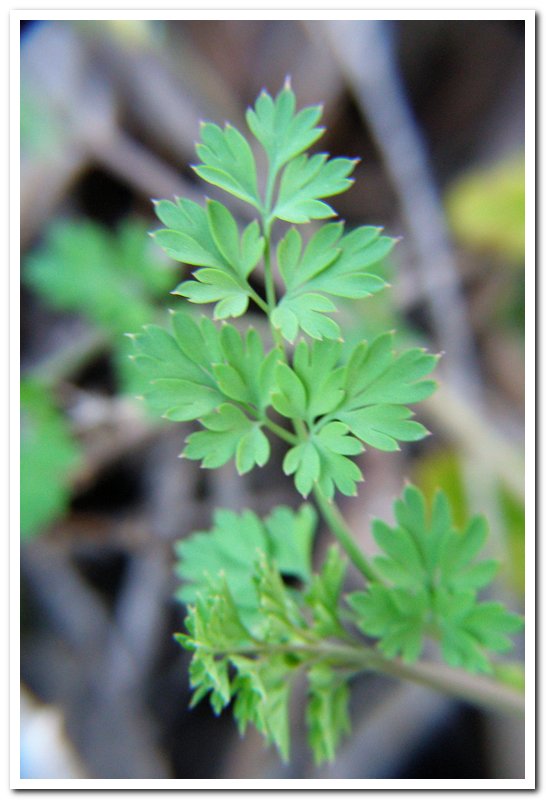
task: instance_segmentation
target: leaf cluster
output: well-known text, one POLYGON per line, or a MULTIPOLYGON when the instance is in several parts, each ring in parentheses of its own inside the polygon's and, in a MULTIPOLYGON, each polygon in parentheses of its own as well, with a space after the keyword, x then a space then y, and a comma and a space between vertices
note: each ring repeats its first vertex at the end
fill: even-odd
POLYGON ((211 123, 203 124, 197 152, 202 162, 193 168, 201 178, 252 206, 258 217, 241 231, 232 213, 218 200, 207 200, 205 208, 187 199, 163 200, 156 203, 156 214, 165 227, 155 232, 154 238, 172 258, 198 268, 191 279, 182 282, 174 292, 198 304, 214 303, 214 318, 221 319, 243 315, 251 300, 268 313, 274 326, 286 340, 293 342, 300 330, 315 338, 340 338, 340 327, 328 315, 337 310, 331 297, 360 298, 375 294, 387 285, 375 271, 392 248, 395 240, 382 236, 379 228, 364 226, 344 235, 343 222, 331 223, 318 230, 304 248, 301 234, 292 226, 278 244, 276 251, 279 276, 285 290, 278 303, 263 299, 254 287, 257 267, 271 255, 265 241, 275 220, 301 224, 336 216, 324 199, 349 189, 352 182, 349 176, 357 161, 344 158, 329 158, 323 153, 308 156, 303 152, 321 136, 323 129, 316 126, 322 112, 318 105, 296 112, 294 91, 287 84, 274 100, 264 91, 247 115, 249 129, 265 152, 268 163, 268 177, 264 197, 259 191, 255 156, 249 141, 229 123, 223 128, 211 123))
POLYGON ((344 593, 346 563, 335 546, 330 548, 319 573, 311 573, 310 556, 316 522, 311 506, 304 505, 296 512, 286 508, 275 509, 263 522, 251 512, 217 511, 212 531, 197 533, 177 544, 177 575, 184 581, 177 597, 188 605, 185 634, 176 634, 181 645, 192 652, 190 678, 194 691, 192 706, 208 695, 216 714, 230 704, 241 733, 251 723, 288 759, 290 742, 290 695, 295 682, 302 673, 307 677, 306 719, 309 742, 317 763, 333 759, 343 735, 349 731, 349 681, 358 672, 381 669, 375 645, 383 658, 416 661, 426 638, 439 641, 443 658, 451 665, 474 671, 502 673, 502 664, 491 665, 490 654, 509 650, 512 646, 509 636, 521 628, 521 619, 496 602, 479 602, 477 595, 491 580, 499 564, 491 560, 476 560, 485 544, 485 522, 477 516, 461 531, 453 527, 449 505, 441 492, 437 495, 428 519, 420 490, 410 485, 394 506, 397 528, 376 520, 372 532, 383 553, 372 561, 377 577, 363 592, 344 593), (360 638, 355 630, 363 631, 374 646, 360 638))
POLYGON ((356 613, 359 626, 364 633, 379 638, 379 648, 390 659, 400 654, 407 662, 414 662, 421 653, 426 634, 438 640, 443 657, 448 664, 477 672, 492 672, 488 652, 507 652, 513 645, 509 635, 521 630, 522 622, 518 615, 508 612, 500 602, 478 601, 478 592, 490 584, 498 570, 498 563, 490 559, 476 561, 486 542, 487 526, 484 517, 475 516, 462 531, 454 527, 450 507, 445 493, 438 490, 428 515, 422 492, 409 485, 394 507, 397 525, 392 527, 379 520, 374 521, 372 529, 374 538, 383 553, 372 560, 379 580, 370 584, 365 592, 355 592, 347 598, 356 613))
POLYGON ((291 366, 278 346, 267 351, 257 331, 251 327, 244 337, 232 324, 224 323, 220 329, 204 315, 199 321, 181 310, 172 314, 172 334, 154 325, 135 337, 134 359, 144 375, 143 393, 153 409, 174 421, 200 420, 203 430, 190 434, 183 455, 202 461, 204 467, 215 468, 234 458, 240 475, 268 462, 270 454, 269 431, 274 431, 291 444, 284 461, 285 474, 294 474, 297 490, 306 497, 316 484, 331 498, 335 488, 346 494, 355 494, 355 482, 362 478, 359 468, 348 456, 359 455, 365 444, 382 450, 398 449, 398 441, 416 441, 427 434, 425 427, 411 419, 412 413, 406 405, 430 395, 436 384, 424 378, 435 366, 436 358, 414 348, 400 355, 393 351, 391 334, 383 335, 370 344, 359 342, 343 364, 341 343, 333 341, 299 342, 291 366), (275 412, 289 420, 301 420, 307 433, 299 439, 286 428, 279 428, 271 416, 275 412))
POLYGON ((181 645, 192 652, 190 682, 194 689, 192 707, 208 694, 213 710, 218 714, 230 703, 241 734, 251 723, 263 734, 267 742, 275 745, 284 760, 288 760, 290 748, 290 698, 295 681, 304 674, 307 680, 306 717, 309 741, 317 762, 332 760, 340 740, 350 727, 348 711, 349 691, 346 678, 346 664, 336 648, 340 637, 347 636, 338 615, 345 563, 336 548, 332 547, 320 574, 311 576, 309 552, 314 525, 314 514, 306 504, 296 513, 286 508, 278 509, 262 523, 250 511, 238 516, 224 511, 217 514, 213 530, 209 533, 202 532, 178 544, 178 573, 191 581, 182 590, 182 599, 193 598, 188 608, 187 633, 175 635, 181 645), (299 578, 302 587, 297 591, 288 587, 284 579, 289 576, 299 578), (243 544, 226 559, 226 554, 241 530, 243 544), (296 533, 294 543, 281 535, 286 530, 296 533))

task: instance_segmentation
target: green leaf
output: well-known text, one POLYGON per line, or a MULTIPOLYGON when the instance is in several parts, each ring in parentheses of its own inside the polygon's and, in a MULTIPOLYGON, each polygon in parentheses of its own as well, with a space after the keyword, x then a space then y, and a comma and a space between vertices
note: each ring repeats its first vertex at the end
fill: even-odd
POLYGON ((173 202, 163 200, 156 204, 156 212, 159 218, 167 227, 154 233, 155 240, 174 259, 199 267, 193 274, 193 279, 183 281, 172 293, 185 297, 195 304, 216 303, 214 314, 216 319, 241 316, 246 310, 252 291, 247 278, 262 257, 264 243, 256 221, 249 224, 240 238, 237 224, 231 212, 219 202, 208 200, 206 210, 190 200, 178 199, 173 202))
POLYGON ((221 361, 223 357, 218 330, 211 321, 203 316, 198 323, 190 315, 183 312, 177 312, 171 315, 172 335, 157 326, 148 326, 144 332, 133 337, 135 348, 134 362, 143 375, 143 394, 151 409, 174 421, 189 421, 210 413, 224 401, 225 396, 219 388, 212 372, 211 361, 221 361))
POLYGON ((176 634, 175 638, 186 649, 190 650, 193 654, 189 670, 190 684, 195 690, 191 703, 192 708, 205 696, 209 693, 213 710, 217 715, 229 702, 232 695, 232 688, 229 676, 229 663, 227 651, 247 647, 251 642, 250 634, 241 621, 238 611, 225 580, 218 578, 209 580, 203 592, 196 596, 195 606, 189 608, 189 613, 186 619, 187 634, 176 634))
POLYGON ((328 498, 332 497, 336 488, 344 494, 352 496, 356 494, 356 482, 362 480, 362 475, 358 467, 346 456, 359 454, 362 450, 362 445, 348 433, 348 427, 338 422, 331 422, 303 443, 295 446, 288 451, 283 462, 283 469, 286 475, 295 474, 295 484, 298 491, 306 498, 314 486, 318 485, 328 498))
POLYGON ((272 395, 272 402, 274 407, 279 413, 288 418, 305 418, 307 415, 307 397, 305 387, 296 373, 287 364, 281 363, 276 366, 275 376, 276 380, 275 390, 272 395))
POLYGON ((393 527, 376 520, 372 526, 373 535, 383 554, 373 558, 374 571, 384 580, 385 584, 372 583, 366 592, 353 594, 347 599, 357 613, 358 626, 367 634, 379 638, 379 647, 388 658, 401 654, 405 660, 412 661, 419 657, 425 635, 430 634, 439 639, 443 655, 448 663, 472 671, 491 672, 488 651, 505 652, 513 646, 507 634, 517 632, 521 626, 521 617, 509 612, 498 602, 479 603, 476 592, 490 583, 498 565, 492 560, 475 561, 485 544, 487 533, 485 522, 481 517, 474 517, 462 532, 454 528, 448 500, 444 492, 437 492, 429 514, 422 493, 413 486, 407 486, 401 499, 394 504, 397 525, 393 527))
POLYGON ((317 449, 314 444, 308 441, 293 447, 287 452, 283 461, 283 470, 286 475, 290 475, 295 474, 295 484, 297 489, 303 497, 307 497, 318 480, 320 476, 321 469, 320 456, 317 449))
POLYGON ((369 345, 365 341, 356 346, 348 359, 342 384, 345 393, 343 402, 335 411, 336 418, 348 425, 353 435, 365 443, 382 450, 398 450, 398 441, 416 441, 427 435, 427 430, 420 424, 411 420, 412 412, 405 407, 405 403, 414 403, 426 398, 435 390, 434 381, 422 380, 435 366, 437 358, 418 348, 410 349, 398 355, 392 350, 392 334, 386 334, 377 338, 369 345))
POLYGON ((363 479, 360 470, 346 456, 361 453, 363 442, 384 450, 398 449, 398 441, 415 441, 428 433, 423 426, 411 420, 412 412, 401 404, 428 396, 434 388, 434 382, 421 380, 434 366, 437 360, 420 349, 410 350, 399 356, 392 351, 392 336, 380 336, 369 347, 365 342, 358 345, 350 355, 346 366, 339 364, 341 345, 333 341, 300 342, 296 347, 292 366, 284 363, 278 365, 275 372, 276 384, 271 395, 271 401, 277 412, 290 419, 304 420, 309 430, 309 439, 294 446, 286 455, 283 467, 286 474, 294 474, 297 489, 305 497, 317 483, 330 498, 336 487, 346 495, 356 494, 355 482, 363 479))
POLYGON ((357 613, 361 630, 365 633, 380 639, 379 648, 389 659, 401 655, 406 662, 415 662, 422 651, 427 609, 427 597, 424 591, 413 594, 403 589, 398 589, 372 584, 367 592, 356 592, 348 596, 348 602, 357 613))
POLYGON ((289 576, 299 579, 305 585, 311 581, 311 550, 317 523, 317 516, 313 506, 304 503, 299 509, 297 513, 285 506, 277 506, 264 521, 271 544, 271 549, 263 552, 269 552, 278 569, 283 576, 289 576))
POLYGON ((25 379, 21 383, 20 511, 20 529, 23 540, 39 534, 42 529, 66 513, 70 497, 70 479, 73 471, 81 460, 80 448, 71 434, 67 420, 58 409, 48 389, 36 381, 25 379))
POLYGON ((327 664, 314 664, 308 672, 309 688, 309 700, 306 713, 310 744, 317 764, 334 760, 337 748, 343 736, 349 733, 351 728, 350 719, 348 711, 349 693, 348 686, 344 678, 327 664))
POLYGON ((316 339, 331 339, 340 338, 341 332, 339 326, 335 321, 324 315, 336 311, 336 307, 330 299, 319 294, 313 293, 305 293, 289 298, 283 297, 279 304, 272 312, 271 319, 273 324, 282 334, 284 338, 290 342, 294 341, 300 328, 310 336, 316 339))
POLYGON ((23 280, 35 290, 54 308, 81 314, 109 334, 118 335, 137 330, 155 316, 156 310, 154 301, 172 286, 173 278, 172 266, 163 262, 150 246, 145 227, 133 221, 127 221, 114 233, 93 222, 57 222, 49 229, 44 244, 29 257, 24 265, 23 280))
POLYGON ((204 468, 218 468, 234 457, 239 475, 250 471, 254 465, 262 466, 268 461, 270 453, 269 442, 261 430, 261 423, 251 419, 238 407, 225 402, 214 412, 205 416, 200 420, 205 430, 193 433, 189 436, 183 454, 187 458, 201 461, 204 468))
POLYGON ((347 561, 341 555, 337 546, 331 546, 319 574, 314 576, 309 589, 305 596, 305 602, 309 605, 312 614, 315 632, 323 636, 343 636, 345 631, 340 618, 341 595, 347 566, 347 561))
POLYGON ((239 693, 234 708, 234 713, 240 728, 244 730, 248 722, 253 722, 269 743, 276 745, 283 761, 288 761, 290 750, 289 701, 291 692, 290 669, 284 656, 272 655, 268 659, 256 660, 240 656, 232 657, 231 662, 238 672, 236 687, 239 693))
POLYGON ((357 161, 345 158, 336 158, 328 160, 326 154, 317 154, 312 156, 300 155, 288 164, 284 170, 281 178, 277 200, 271 215, 285 221, 295 223, 306 223, 314 219, 324 219, 335 215, 333 209, 321 199, 346 191, 353 182, 347 177, 353 170, 357 161))
POLYGON ((315 342, 310 346, 306 341, 300 341, 295 349, 293 367, 283 364, 278 366, 276 372, 276 386, 272 395, 272 403, 278 412, 288 418, 300 418, 305 420, 312 427, 316 419, 336 408, 344 398, 343 383, 343 372, 338 363, 341 351, 340 343, 331 341, 315 342))
POLYGON ((270 404, 270 396, 274 385, 275 369, 283 353, 275 347, 266 354, 260 337, 255 329, 249 327, 245 339, 232 325, 223 325, 220 336, 223 363, 213 365, 213 370, 220 389, 229 398, 252 406, 258 415, 263 415, 270 404))
POLYGON ((187 312, 172 313, 173 335, 158 327, 150 326, 134 338, 135 349, 134 362, 143 375, 142 392, 151 409, 174 421, 187 421, 199 419, 204 429, 190 435, 183 456, 202 460, 204 467, 215 468, 234 458, 240 475, 250 471, 254 465, 263 466, 269 459, 270 445, 262 429, 274 381, 274 371, 281 352, 274 348, 266 355, 260 336, 251 328, 244 339, 233 326, 226 324, 219 330, 210 319, 203 317, 197 322, 187 312))
POLYGON ((261 205, 257 184, 257 177, 255 160, 250 146, 243 135, 234 127, 227 124, 223 130, 217 125, 210 123, 203 123, 201 127, 201 142, 196 147, 197 153, 202 163, 194 168, 199 177, 260 209, 261 205))
POLYGON ((287 162, 309 148, 322 134, 324 129, 315 127, 322 114, 322 106, 307 107, 296 113, 296 97, 287 82, 274 100, 264 89, 260 95, 253 109, 248 109, 246 117, 248 126, 263 147, 268 157, 271 171, 275 173, 287 162))
POLYGON ((419 349, 409 350, 399 356, 393 352, 391 335, 378 337, 369 347, 364 341, 355 348, 344 366, 340 364, 341 344, 330 340, 297 343, 292 366, 282 363, 276 369, 276 384, 270 397, 275 410, 287 418, 304 420, 309 429, 309 442, 299 444, 288 453, 284 465, 286 474, 295 474, 297 489, 305 496, 318 481, 330 497, 335 484, 345 494, 355 494, 355 482, 362 478, 356 465, 350 466, 344 456, 361 453, 363 442, 382 450, 398 450, 398 441, 416 441, 428 433, 422 425, 411 420, 412 412, 401 404, 425 397, 434 390, 434 382, 421 380, 434 366, 436 359, 419 349), (344 430, 342 439, 335 437, 336 446, 344 443, 339 451, 329 443, 329 433, 344 430))
POLYGON ((297 513, 286 507, 278 507, 263 522, 251 510, 239 514, 226 510, 215 511, 213 528, 207 532, 197 532, 190 537, 179 541, 175 547, 177 558, 176 573, 184 582, 177 594, 178 599, 187 603, 194 602, 198 593, 207 589, 208 579, 223 573, 227 585, 243 621, 251 628, 260 620, 258 595, 252 576, 255 564, 261 554, 265 554, 274 561, 282 574, 296 578, 307 584, 311 577, 311 547, 316 525, 316 514, 310 505, 302 505, 297 513))
POLYGON ((487 649, 494 652, 507 652, 514 646, 508 635, 520 631, 522 627, 522 620, 520 616, 507 611, 501 603, 493 602, 477 603, 472 592, 453 595, 443 591, 437 598, 437 614, 440 619, 442 655, 451 666, 461 666, 471 671, 492 673, 492 667, 486 654, 487 649))
POLYGON ((391 250, 395 240, 380 236, 381 229, 368 227, 359 228, 342 237, 343 223, 329 223, 318 230, 311 238, 303 254, 301 236, 294 228, 290 229, 278 245, 277 254, 280 272, 287 290, 272 313, 272 322, 289 342, 294 340, 300 328, 314 338, 340 338, 340 330, 336 323, 324 314, 336 311, 336 307, 329 296, 343 297, 356 299, 372 295, 386 286, 384 280, 369 270, 378 265, 391 250))
POLYGON ((318 418, 335 410, 343 399, 344 393, 342 385, 343 371, 339 364, 341 346, 339 342, 328 341, 322 342, 313 342, 311 346, 303 340, 297 346, 294 353, 293 366, 294 371, 304 386, 307 401, 304 418, 311 427, 318 418))

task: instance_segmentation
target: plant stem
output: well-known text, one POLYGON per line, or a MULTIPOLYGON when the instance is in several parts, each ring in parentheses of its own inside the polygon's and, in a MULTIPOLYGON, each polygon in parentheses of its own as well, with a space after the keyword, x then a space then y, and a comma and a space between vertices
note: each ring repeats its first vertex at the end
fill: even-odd
MULTIPOLYGON (((335 536, 356 568, 370 581, 380 581, 379 577, 357 543, 334 502, 327 499, 319 487, 315 486, 314 493, 317 504, 324 518, 335 536)), ((284 341, 279 331, 275 329, 271 322, 271 314, 276 301, 271 269, 270 250, 271 222, 266 220, 266 216, 269 212, 273 182, 268 180, 265 211, 262 220, 265 241, 264 264, 268 309, 266 312, 277 344, 285 351, 284 341)), ((263 424, 289 444, 295 444, 299 441, 304 441, 308 435, 305 424, 302 420, 294 419, 293 424, 296 436, 292 436, 284 429, 268 420, 263 424)))
POLYGON ((371 564, 364 554, 354 538, 335 502, 328 500, 320 488, 316 485, 313 491, 318 506, 324 518, 328 524, 332 532, 339 542, 354 565, 368 581, 382 582, 380 578, 371 564))
POLYGON ((398 660, 391 661, 377 656, 375 669, 400 680, 407 680, 490 709, 520 717, 525 713, 525 698, 524 693, 487 676, 473 674, 461 669, 456 669, 443 664, 423 661, 413 664, 406 664, 398 660))
POLYGON ((294 445, 298 444, 298 438, 293 434, 285 429, 281 426, 266 417, 262 422, 263 425, 282 439, 289 444, 294 445))
POLYGON ((259 294, 252 289, 251 288, 250 295, 251 298, 265 314, 269 314, 269 307, 259 294))
POLYGON ((525 698, 524 693, 488 676, 474 674, 442 664, 430 661, 407 664, 399 659, 389 660, 382 656, 373 648, 356 642, 352 644, 341 644, 331 641, 324 641, 315 643, 263 644, 259 642, 227 652, 212 650, 216 655, 266 655, 274 653, 300 653, 307 658, 333 662, 338 666, 349 666, 357 672, 370 671, 387 675, 396 679, 409 681, 458 698, 482 707, 519 717, 524 716, 525 706, 525 698))
POLYGON ((276 304, 276 299, 275 290, 272 272, 270 248, 270 231, 264 222, 264 235, 265 239, 264 256, 264 263, 265 285, 266 296, 269 313, 270 315, 276 304))
MULTIPOLYGON (((315 498, 321 513, 335 536, 356 568, 370 581, 380 581, 379 577, 357 543, 334 502, 327 499, 319 487, 315 485, 314 492, 315 498)), ((271 236, 272 220, 270 215, 274 185, 276 178, 277 170, 270 169, 267 182, 264 208, 262 215, 262 225, 265 242, 264 255, 264 265, 266 296, 268 308, 267 314, 276 343, 285 353, 285 345, 280 333, 271 322, 271 315, 276 303, 276 298, 271 265, 271 236)), ((293 419, 293 423, 296 437, 289 436, 285 430, 268 421, 264 423, 268 428, 279 435, 283 440, 293 444, 306 439, 308 435, 304 420, 293 419)))

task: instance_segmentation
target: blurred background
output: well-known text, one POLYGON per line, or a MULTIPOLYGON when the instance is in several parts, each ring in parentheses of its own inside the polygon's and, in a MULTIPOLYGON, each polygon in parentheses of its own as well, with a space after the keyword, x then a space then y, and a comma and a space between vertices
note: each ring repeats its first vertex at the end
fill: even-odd
MULTIPOLYGON (((295 694, 293 757, 285 766, 253 731, 241 740, 229 712, 216 719, 206 702, 189 712, 188 657, 171 638, 182 627, 184 608, 174 601, 173 541, 209 526, 214 507, 251 508, 264 515, 277 503, 299 505, 290 479, 282 477, 280 444, 268 466, 239 478, 232 465, 210 472, 177 457, 192 425, 155 420, 135 398, 139 385, 129 366, 127 333, 167 318, 167 309, 185 301, 168 295, 186 273, 184 265, 168 262, 146 234, 157 226, 150 198, 212 195, 213 186, 200 186, 192 170, 200 120, 229 121, 245 132, 244 112, 264 86, 275 95, 289 74, 300 105, 323 103, 326 132, 317 149, 361 159, 353 188, 332 203, 349 227, 371 223, 402 239, 384 269, 394 289, 342 310, 348 340, 363 339, 394 328, 398 347, 417 343, 444 354, 438 372, 442 388, 416 412, 434 435, 397 453, 365 452, 361 458, 366 481, 356 499, 343 498, 343 510, 362 544, 370 548, 370 517, 390 518, 392 502, 409 478, 430 495, 438 485, 448 492, 459 520, 476 511, 487 513, 491 526, 490 550, 504 562, 495 591, 517 611, 523 607, 524 175, 524 23, 520 21, 37 21, 24 23, 21 32, 21 336, 22 730, 21 777, 156 778, 522 778, 524 732, 519 722, 487 714, 419 687, 368 675, 353 683, 353 731, 333 765, 316 769, 306 746, 303 713, 295 694)), ((317 555, 329 540, 323 531, 317 555)))

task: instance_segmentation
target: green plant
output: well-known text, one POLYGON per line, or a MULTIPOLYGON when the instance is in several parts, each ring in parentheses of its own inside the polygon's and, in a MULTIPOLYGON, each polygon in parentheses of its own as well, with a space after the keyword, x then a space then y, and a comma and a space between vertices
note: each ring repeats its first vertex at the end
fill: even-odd
POLYGON ((71 473, 81 459, 80 448, 72 436, 66 419, 57 407, 50 389, 38 381, 24 378, 20 388, 21 412, 21 434, 20 467, 21 486, 20 521, 21 536, 26 539, 38 534, 46 525, 64 513, 68 505, 71 473))
POLYGON ((446 495, 438 493, 428 513, 421 492, 409 485, 395 505, 396 527, 376 521, 372 532, 383 554, 371 559, 360 549, 335 503, 335 492, 353 496, 363 475, 354 459, 367 446, 390 452, 427 434, 408 407, 433 393, 435 384, 428 378, 438 359, 419 348, 394 353, 391 333, 343 348, 340 326, 332 319, 336 298, 360 299, 385 289, 379 266, 395 242, 369 225, 346 233, 341 222, 325 222, 305 244, 296 226, 336 215, 324 199, 350 188, 354 160, 304 152, 320 137, 320 106, 296 111, 294 94, 287 84, 274 100, 264 91, 247 115, 248 126, 266 153, 267 167, 264 194, 260 190, 255 157, 247 140, 233 126, 202 125, 197 175, 250 205, 257 217, 241 231, 232 213, 218 200, 208 200, 205 207, 184 199, 157 201, 155 210, 164 227, 153 236, 172 258, 198 268, 174 291, 195 304, 214 304, 213 319, 184 310, 172 314, 172 332, 151 325, 135 338, 135 359, 144 376, 144 394, 154 409, 173 421, 198 420, 201 429, 189 435, 183 455, 213 469, 233 459, 240 475, 268 463, 271 436, 279 437, 287 447, 282 468, 304 498, 311 496, 341 548, 332 546, 318 572, 312 573, 311 552, 317 514, 307 502, 297 511, 278 507, 263 521, 252 513, 216 512, 213 529, 178 543, 178 574, 184 582, 178 597, 189 606, 185 632, 176 637, 192 654, 190 673, 194 705, 208 694, 216 714, 230 703, 241 732, 251 722, 289 758, 289 699, 294 677, 304 671, 308 680, 307 734, 317 762, 333 758, 341 737, 349 730, 349 679, 358 672, 373 670, 427 684, 481 702, 519 710, 519 695, 493 678, 476 677, 471 689, 458 671, 494 673, 491 654, 511 649, 510 634, 520 629, 522 620, 498 603, 478 601, 478 592, 491 582, 498 564, 477 559, 486 539, 486 521, 477 517, 461 530, 454 527, 446 495), (242 316, 252 301, 269 323, 269 336, 251 327, 244 333, 224 319, 242 316), (425 639, 437 641, 446 664, 419 662, 425 639), (363 579, 362 591, 343 592, 348 557, 363 579), (272 232, 277 221, 291 223, 274 250, 272 232))

